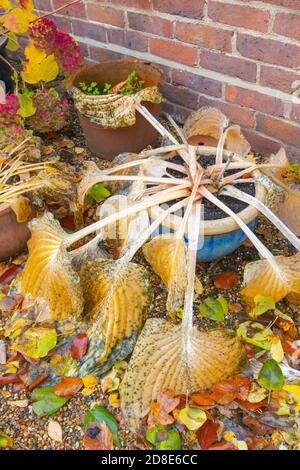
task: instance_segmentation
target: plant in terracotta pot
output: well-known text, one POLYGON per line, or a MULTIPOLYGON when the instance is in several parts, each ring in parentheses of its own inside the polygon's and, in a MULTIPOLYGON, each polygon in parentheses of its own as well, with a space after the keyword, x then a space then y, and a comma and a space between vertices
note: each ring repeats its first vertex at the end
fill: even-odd
MULTIPOLYGON (((278 184, 288 194, 278 203, 286 205, 296 191, 281 181, 283 173, 292 169, 274 155, 268 163, 258 164, 247 156, 249 145, 236 126, 223 126, 217 147, 195 146, 177 142, 171 133, 142 108, 149 121, 164 136, 171 140, 172 145, 135 154, 122 154, 110 169, 100 169, 92 162, 88 165, 78 188, 78 205, 85 205, 85 198, 96 184, 108 187, 113 194, 102 202, 99 208, 99 220, 68 235, 49 213, 30 223, 29 257, 19 282, 23 295, 29 294, 34 298, 44 297, 48 302, 53 321, 83 321, 89 340, 89 350, 78 363, 73 373, 82 376, 91 373, 103 373, 134 351, 120 389, 122 410, 131 428, 136 429, 140 421, 159 392, 171 387, 177 395, 187 395, 207 388, 231 375, 238 367, 245 354, 240 339, 232 332, 225 329, 202 331, 193 323, 193 303, 195 287, 201 293, 201 281, 194 276, 203 222, 201 207, 207 201, 228 216, 244 231, 258 251, 261 259, 246 266, 242 295, 248 307, 252 309, 257 295, 272 297, 276 302, 287 296, 293 296, 293 302, 300 302, 300 257, 296 255, 286 257, 273 255, 254 234, 241 213, 230 207, 230 198, 239 198, 256 209, 269 218, 299 252, 300 240, 264 203, 274 201, 274 186, 278 184), (146 270, 131 260, 142 246, 147 261, 162 279, 168 291, 167 308, 168 319, 149 319, 143 326, 150 299, 150 286, 146 270), (178 223, 167 234, 153 236, 166 220, 181 209, 183 214, 178 223), (113 238, 118 247, 118 256, 113 259, 99 250, 99 241, 109 242, 113 238), (269 189, 255 198, 255 187, 270 182, 269 189), (253 189, 253 195, 242 189, 250 184, 253 189), (230 141, 235 150, 225 151, 224 146, 228 147, 230 141), (206 155, 213 156, 212 161, 205 161, 206 155), (74 246, 80 241, 84 244, 79 248, 74 246), (86 238, 95 233, 94 239, 86 238), (270 176, 262 175, 266 171, 270 176)), ((221 125, 215 119, 215 110, 208 109, 206 122, 213 118, 214 125, 221 125)), ((287 224, 292 215, 285 205, 287 224)))
POLYGON ((84 68, 74 76, 70 91, 79 115, 80 122, 90 150, 100 157, 111 160, 120 153, 125 151, 138 152, 149 145, 153 145, 157 138, 157 131, 137 111, 139 104, 143 102, 149 111, 158 118, 162 97, 158 88, 164 81, 160 72, 150 64, 137 61, 115 60, 84 68))

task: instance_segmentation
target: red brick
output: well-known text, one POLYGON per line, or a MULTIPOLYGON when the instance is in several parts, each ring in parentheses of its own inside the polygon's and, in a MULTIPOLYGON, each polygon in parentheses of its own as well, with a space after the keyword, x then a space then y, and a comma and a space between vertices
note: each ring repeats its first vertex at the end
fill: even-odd
POLYGON ((162 57, 181 63, 192 66, 197 64, 197 51, 195 48, 178 43, 173 41, 167 40, 162 39, 150 38, 149 43, 150 52, 155 55, 162 57))
POLYGON ((44 11, 49 12, 52 10, 51 0, 36 0, 34 1, 35 9, 44 11))
POLYGON ((166 113, 167 113, 173 116, 175 108, 175 106, 171 103, 167 102, 169 101, 165 101, 161 103, 161 112, 166 113))
POLYGON ((298 67, 300 63, 300 46, 289 44, 287 43, 260 37, 256 37, 244 34, 238 34, 237 43, 237 49, 243 56, 264 62, 294 68, 298 67))
POLYGON ((125 7, 132 7, 142 9, 146 9, 150 8, 151 4, 151 0, 110 0, 111 5, 112 4, 119 5, 125 7))
POLYGON ((124 12, 121 10, 114 9, 106 6, 104 7, 94 3, 87 3, 87 18, 90 20, 99 22, 121 27, 124 26, 124 12))
POLYGON ((176 122, 183 124, 193 110, 190 109, 182 106, 177 105, 174 110, 173 117, 174 118, 176 122))
POLYGON ((131 12, 128 12, 129 28, 133 29, 164 37, 171 37, 173 30, 173 22, 167 19, 161 18, 157 16, 140 14, 131 12))
POLYGON ((290 122, 274 118, 275 117, 264 115, 257 115, 257 130, 267 135, 275 138, 296 147, 300 147, 300 126, 290 122))
POLYGON ((299 0, 265 0, 266 3, 269 3, 273 5, 276 5, 284 7, 289 8, 296 10, 300 10, 300 7, 299 0))
POLYGON ((83 43, 79 41, 78 43, 80 47, 82 56, 85 58, 88 58, 89 53, 87 44, 83 43))
POLYGON ((226 85, 225 92, 225 99, 230 102, 243 106, 264 112, 270 114, 279 116, 283 116, 284 108, 283 102, 280 99, 273 97, 251 90, 232 85, 226 85))
POLYGON ((201 24, 197 24, 185 22, 176 22, 176 30, 175 34, 176 38, 182 41, 189 43, 198 45, 205 48, 214 49, 230 52, 232 51, 232 45, 231 41, 233 34, 233 32, 217 29, 207 25, 201 24))
POLYGON ((232 76, 237 77, 250 82, 256 82, 256 64, 252 62, 243 59, 230 56, 220 53, 204 50, 200 54, 200 65, 205 68, 232 76))
POLYGON ((68 33, 72 33, 72 28, 70 19, 67 17, 55 15, 55 22, 57 26, 60 30, 65 32, 68 33))
POLYGON ((175 15, 192 18, 202 19, 204 15, 203 8, 204 10, 205 0, 154 0, 153 5, 154 9, 163 12, 175 15))
MULTIPOLYGON (((61 14, 76 17, 83 19, 86 18, 85 9, 85 4, 81 2, 70 6, 68 6, 60 12, 58 13, 61 14)), ((69 3, 64 0, 54 0, 52 1, 53 5, 53 9, 56 9, 66 5, 67 3, 69 3)))
POLYGON ((144 52, 148 51, 148 40, 146 36, 139 32, 131 31, 126 31, 122 29, 118 30, 119 29, 111 29, 107 31, 108 38, 108 42, 113 44, 117 44, 123 47, 144 52))
POLYGON ((292 107, 290 114, 290 118, 295 121, 299 123, 300 123, 300 104, 293 104, 292 107))
POLYGON ((283 12, 285 13, 277 13, 273 27, 273 31, 279 34, 295 39, 300 40, 300 15, 296 15, 295 13, 289 13, 283 12))
POLYGON ((245 5, 241 5, 227 4, 222 1, 222 2, 209 1, 208 6, 208 15, 213 21, 230 25, 259 31, 263 32, 267 32, 270 18, 270 11, 255 8, 245 5))
POLYGON ((191 89, 204 94, 216 97, 222 97, 222 83, 212 79, 207 78, 202 76, 179 70, 174 69, 172 72, 172 81, 174 85, 179 85, 184 86, 191 89))
POLYGON ((269 156, 271 153, 275 153, 280 149, 281 145, 277 142, 268 138, 266 137, 268 136, 261 135, 257 132, 246 129, 243 128, 242 131, 244 135, 251 145, 251 148, 255 151, 260 153, 265 156, 269 156))
POLYGON ((284 70, 277 67, 266 66, 262 65, 260 75, 260 83, 261 85, 277 89, 287 93, 290 93, 292 90, 292 86, 293 82, 300 79, 300 73, 289 71, 284 70))
POLYGON ((87 38, 93 39, 97 41, 104 42, 106 42, 106 30, 104 26, 96 25, 92 25, 91 23, 74 19, 72 22, 73 32, 75 35, 87 38))
POLYGON ((169 101, 176 104, 183 105, 187 107, 195 110, 199 108, 198 101, 199 95, 193 91, 191 91, 182 87, 174 86, 167 84, 162 87, 162 92, 164 97, 169 101))
POLYGON ((93 46, 89 46, 90 54, 90 58, 95 61, 100 62, 114 60, 123 58, 123 55, 113 51, 107 49, 99 48, 93 46))

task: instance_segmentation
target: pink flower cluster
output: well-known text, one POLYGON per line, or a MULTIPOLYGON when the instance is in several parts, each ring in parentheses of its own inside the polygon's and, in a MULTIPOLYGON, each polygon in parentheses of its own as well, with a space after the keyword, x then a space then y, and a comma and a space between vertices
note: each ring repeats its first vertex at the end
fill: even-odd
POLYGON ((20 117, 17 113, 19 108, 19 101, 17 95, 6 95, 6 99, 4 104, 0 104, 0 130, 7 126, 14 126, 14 132, 19 133, 23 132, 24 128, 22 124, 22 121, 20 117))
POLYGON ((82 59, 81 55, 80 48, 76 41, 68 34, 59 30, 54 21, 48 18, 41 18, 33 23, 29 30, 29 35, 36 47, 45 49, 48 54, 54 54, 60 66, 60 71, 65 75, 69 75, 77 71, 80 67, 82 59))

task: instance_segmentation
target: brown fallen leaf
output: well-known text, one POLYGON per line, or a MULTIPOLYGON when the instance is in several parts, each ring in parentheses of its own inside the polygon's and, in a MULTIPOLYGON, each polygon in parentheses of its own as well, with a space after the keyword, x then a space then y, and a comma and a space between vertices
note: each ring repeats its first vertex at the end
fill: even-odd
POLYGON ((165 392, 159 392, 157 396, 157 401, 150 404, 150 412, 148 418, 148 425, 151 426, 158 424, 165 425, 174 423, 174 418, 169 414, 178 406, 180 402, 180 398, 175 398, 173 392, 169 390, 165 392))
POLYGON ((232 271, 225 271, 220 273, 215 277, 214 282, 215 287, 221 289, 228 290, 234 288, 238 282, 238 277, 236 273, 232 271))
POLYGON ((68 397, 73 395, 77 393, 83 386, 83 382, 81 378, 75 377, 65 377, 59 380, 59 382, 53 387, 53 393, 62 397, 68 397))

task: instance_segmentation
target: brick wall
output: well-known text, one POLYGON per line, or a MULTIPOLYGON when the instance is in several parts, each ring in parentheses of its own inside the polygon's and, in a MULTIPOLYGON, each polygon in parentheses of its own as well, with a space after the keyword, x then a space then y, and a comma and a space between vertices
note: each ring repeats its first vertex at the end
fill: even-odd
MULTIPOLYGON (((300 159, 300 100, 290 95, 292 84, 295 80, 300 80, 300 0, 266 0, 262 1, 240 0, 116 0, 107 1, 85 0, 80 4, 72 6, 55 16, 61 27, 74 35, 81 45, 88 61, 100 61, 124 57, 131 57, 149 60, 161 67, 167 78, 164 94, 168 101, 163 105, 177 120, 183 121, 190 111, 204 105, 218 106, 231 118, 232 122, 240 124, 254 149, 267 153, 276 151, 282 143, 293 158, 300 159)), ((68 0, 38 0, 38 7, 43 11, 66 4, 68 0)))

